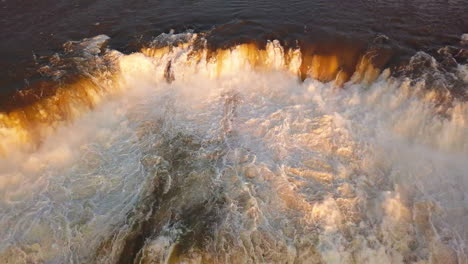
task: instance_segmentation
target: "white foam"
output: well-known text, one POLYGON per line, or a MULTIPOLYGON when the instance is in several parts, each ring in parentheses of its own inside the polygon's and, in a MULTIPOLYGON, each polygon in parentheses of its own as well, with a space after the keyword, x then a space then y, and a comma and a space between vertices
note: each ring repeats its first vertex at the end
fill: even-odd
MULTIPOLYGON (((104 104, 74 123, 55 132, 36 153, 19 155, 4 162, 1 173, 0 260, 17 259, 21 253, 25 260, 51 262, 82 262, 90 259, 99 245, 119 228, 123 237, 129 228, 123 224, 127 213, 135 207, 150 177, 139 161, 144 157, 143 148, 154 143, 150 133, 142 133, 147 125, 162 119, 167 121, 168 131, 190 135, 211 142, 222 141, 226 152, 217 177, 213 176, 213 186, 223 186, 225 200, 230 201, 227 220, 220 224, 210 245, 191 254, 193 262, 201 261, 200 255, 216 252, 219 261, 236 255, 238 260, 264 262, 296 261, 304 263, 320 260, 327 263, 403 263, 408 259, 415 259, 420 263, 457 258, 462 262, 466 259, 468 208, 467 198, 468 180, 466 176, 468 153, 467 103, 456 102, 446 118, 438 117, 436 107, 431 102, 411 94, 411 84, 384 76, 369 87, 349 83, 340 91, 331 85, 309 79, 301 83, 295 74, 281 70, 283 51, 277 42, 272 42, 268 49, 269 57, 277 68, 266 71, 256 71, 239 60, 235 51, 230 53, 225 71, 220 75, 214 74, 215 66, 202 60, 198 63, 189 62, 190 48, 174 48, 172 52, 159 59, 151 59, 139 53, 120 57, 120 85, 127 93, 104 104), (164 72, 170 58, 175 79, 171 84, 164 81, 164 72), (233 245, 223 240, 222 235, 233 237, 233 245)), ((174 231, 152 238, 145 246, 146 257, 158 261, 171 255, 182 231, 174 231)), ((193 202, 201 187, 194 183, 180 199, 189 204, 193 202)))
POLYGON ((462 34, 461 37, 461 43, 467 45, 468 45, 468 34, 462 34))

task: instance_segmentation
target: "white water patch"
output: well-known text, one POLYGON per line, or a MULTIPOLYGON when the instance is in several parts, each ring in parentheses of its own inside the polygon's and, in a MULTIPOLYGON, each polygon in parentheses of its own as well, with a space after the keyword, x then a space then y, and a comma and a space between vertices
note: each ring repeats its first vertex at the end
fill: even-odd
POLYGON ((468 34, 464 33, 466 34, 462 34, 461 37, 461 44, 467 45, 468 43, 468 34))
MULTIPOLYGON (((223 222, 218 224, 205 248, 197 248, 181 255, 179 261, 206 263, 208 258, 215 263, 465 263, 468 224, 468 130, 467 126, 468 110, 466 103, 456 102, 446 118, 437 114, 437 108, 429 99, 414 96, 409 82, 395 80, 384 75, 370 87, 348 84, 342 89, 310 79, 300 82, 295 74, 279 70, 255 71, 238 58, 234 50, 224 62, 230 65, 221 75, 215 74, 215 64, 190 61, 188 48, 175 48, 160 59, 151 59, 139 53, 120 57, 120 84, 128 93, 105 103, 72 124, 56 131, 36 153, 9 156, 1 164, 0 261, 14 263, 89 263, 103 241, 118 232, 124 234, 129 228, 126 217, 137 205, 151 179, 140 161, 148 154, 144 150, 156 140, 146 129, 159 120, 166 120, 166 131, 191 135, 205 142, 222 141, 225 151, 210 184, 222 187, 228 213, 223 222), (163 79, 169 59, 175 80, 169 84, 163 79)), ((148 239, 142 251, 143 263, 174 261, 174 249, 183 232, 174 227, 168 231, 148 239)), ((189 205, 201 188, 196 182, 186 187, 178 199, 189 205)), ((112 254, 118 254, 120 242, 117 238, 112 254)), ((117 258, 110 256, 105 262, 114 262, 117 258)))
POLYGON ((141 146, 146 143, 137 135, 138 119, 129 115, 148 87, 140 86, 134 81, 135 87, 130 88, 124 97, 104 101, 101 105, 72 124, 62 126, 50 136, 43 140, 39 149, 33 153, 25 153, 12 149, 0 163, 0 263, 88 263, 100 244, 124 222, 128 213, 139 199, 140 194, 145 185, 146 175, 140 163, 142 156, 141 146))

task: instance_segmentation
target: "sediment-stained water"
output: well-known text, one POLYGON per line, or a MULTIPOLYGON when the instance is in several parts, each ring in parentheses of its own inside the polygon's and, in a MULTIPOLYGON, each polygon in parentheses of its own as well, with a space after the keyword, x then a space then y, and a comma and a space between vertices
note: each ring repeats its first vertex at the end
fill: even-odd
POLYGON ((107 1, 42 4, 33 14, 28 3, 6 1, 0 4, 10 17, 1 18, 7 29, 2 34, 0 66, 9 65, 0 75, 0 263, 367 263, 468 264, 468 41, 463 1, 358 2, 316 1, 308 4, 297 1, 286 3, 194 1, 179 6, 172 3, 107 1), (23 52, 25 47, 33 48, 32 59, 23 52))

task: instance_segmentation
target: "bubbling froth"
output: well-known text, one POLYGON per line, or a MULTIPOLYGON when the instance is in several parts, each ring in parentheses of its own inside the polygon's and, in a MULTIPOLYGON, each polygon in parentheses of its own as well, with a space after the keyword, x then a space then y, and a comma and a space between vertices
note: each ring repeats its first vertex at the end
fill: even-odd
MULTIPOLYGON (((277 41, 268 42, 264 48, 254 44, 242 44, 226 49, 209 50, 201 36, 194 34, 165 34, 140 52, 128 55, 110 51, 103 55, 112 57, 112 70, 106 73, 92 74, 25 108, 2 114, 2 156, 0 163, 0 263, 67 263, 467 263, 468 222, 466 162, 468 155, 468 105, 463 101, 453 100, 449 106, 437 103, 441 95, 426 88, 419 80, 391 77, 390 72, 376 66, 371 51, 361 56, 318 54, 298 49, 284 47, 277 41), (351 74, 346 65, 347 56, 355 62, 351 74)), ((465 74, 461 65, 458 75, 465 74)))
MULTIPOLYGON (((311 51, 302 51, 298 48, 283 48, 277 40, 268 42, 264 48, 252 43, 239 45, 225 49, 210 50, 202 36, 190 33, 182 34, 164 34, 156 39, 153 45, 158 47, 143 48, 141 53, 152 58, 158 63, 166 63, 165 67, 156 69, 168 80, 179 74, 171 65, 176 64, 183 64, 184 68, 181 73, 190 68, 195 72, 202 71, 210 78, 216 78, 220 76, 236 74, 245 67, 263 71, 282 70, 289 72, 302 78, 311 78, 325 82, 332 81, 335 86, 341 87, 346 82, 369 84, 376 79, 388 58, 381 59, 377 63, 375 50, 370 50, 360 56, 355 51, 343 52, 336 54, 322 54, 311 51)), ((33 97, 34 102, 24 107, 6 112, 0 114, 0 122, 3 140, 0 146, 0 151, 4 156, 14 145, 30 143, 27 149, 34 148, 43 137, 59 123, 70 121, 96 106, 99 102, 114 94, 124 93, 120 81, 124 75, 128 75, 126 68, 122 69, 119 58, 121 54, 116 51, 109 51, 103 55, 99 55, 102 48, 109 39, 105 36, 99 36, 80 42, 71 42, 64 46, 74 54, 81 52, 83 57, 78 59, 81 63, 82 76, 68 84, 61 85, 53 89, 52 95, 45 96, 35 91, 33 97), (99 70, 99 65, 111 64, 111 69, 99 70), (72 49, 75 45, 79 51, 72 49), (92 61, 93 67, 89 66, 92 61)), ((36 89, 43 91, 43 86, 36 89)))

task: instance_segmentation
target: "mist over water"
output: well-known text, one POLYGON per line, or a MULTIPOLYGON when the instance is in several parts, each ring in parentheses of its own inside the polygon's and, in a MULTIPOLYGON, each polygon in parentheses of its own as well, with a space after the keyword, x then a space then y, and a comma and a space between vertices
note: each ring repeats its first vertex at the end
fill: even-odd
POLYGON ((87 77, 61 88, 53 95, 11 112, 1 114, 0 173, 0 262, 5 263, 467 263, 468 221, 468 126, 468 105, 453 86, 466 92, 467 66, 461 62, 449 71, 439 62, 425 52, 416 53, 406 66, 407 76, 393 76, 390 69, 380 68, 365 54, 353 61, 353 72, 347 73, 341 65, 349 60, 343 55, 308 54, 299 48, 286 48, 273 39, 262 48, 251 44, 210 50, 202 34, 170 33, 158 36, 141 51, 126 55, 114 50, 100 49, 107 38, 102 36, 75 43, 80 47, 82 68, 87 77), (423 72, 417 78, 415 68, 423 72))

